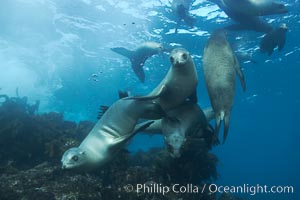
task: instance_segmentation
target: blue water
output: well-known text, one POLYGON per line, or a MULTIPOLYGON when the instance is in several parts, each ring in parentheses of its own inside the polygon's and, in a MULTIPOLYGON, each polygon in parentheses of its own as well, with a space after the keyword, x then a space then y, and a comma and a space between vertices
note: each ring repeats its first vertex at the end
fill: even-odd
MULTIPOLYGON (((56 111, 63 112, 66 119, 78 121, 87 119, 95 121, 99 104, 110 105, 117 99, 117 89, 129 90, 133 94, 147 94, 159 83, 170 66, 168 55, 163 54, 152 57, 145 63, 146 82, 143 84, 139 82, 131 70, 129 60, 114 53, 108 48, 120 46, 133 49, 145 41, 155 41, 174 46, 181 45, 190 51, 195 61, 199 76, 198 95, 200 107, 206 107, 210 105, 203 79, 201 58, 205 44, 210 34, 214 29, 230 24, 230 19, 216 6, 204 0, 198 0, 194 2, 191 13, 198 19, 194 28, 190 28, 182 23, 177 34, 174 34, 176 19, 170 11, 170 4, 168 0, 128 0, 124 1, 114 0, 1 0, 0 5, 0 93, 16 96, 16 87, 20 96, 28 96, 30 101, 41 100, 40 112, 56 111), (91 75, 98 74, 95 80, 91 75)), ((225 185, 259 184, 271 186, 276 185, 290 185, 294 187, 294 194, 260 195, 244 195, 250 199, 279 199, 300 200, 300 172, 299 130, 298 124, 300 109, 300 84, 298 83, 300 71, 300 31, 299 0, 291 1, 285 0, 290 12, 284 15, 265 17, 274 27, 281 22, 286 22, 289 28, 286 45, 282 52, 277 51, 270 57, 259 52, 258 47, 262 34, 249 31, 230 33, 229 40, 234 48, 250 52, 258 64, 246 63, 242 64, 247 84, 247 91, 243 93, 239 84, 236 90, 235 102, 232 114, 229 135, 225 145, 218 146, 213 150, 219 158, 219 171, 220 177, 216 184, 225 185)), ((163 139, 158 136, 141 135, 136 136, 128 148, 132 151, 145 150, 152 146, 163 146, 163 139)))

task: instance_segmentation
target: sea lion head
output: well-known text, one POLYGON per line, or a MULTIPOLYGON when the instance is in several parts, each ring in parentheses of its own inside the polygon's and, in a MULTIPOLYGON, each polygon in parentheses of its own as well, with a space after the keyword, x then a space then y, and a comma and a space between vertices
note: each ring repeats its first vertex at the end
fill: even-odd
POLYGON ((173 50, 172 51, 170 55, 170 60, 172 64, 172 66, 177 67, 183 66, 191 60, 191 57, 188 51, 182 48, 177 48, 173 50))
POLYGON ((181 156, 181 151, 182 147, 186 140, 184 135, 179 131, 176 131, 171 134, 166 136, 165 135, 165 139, 168 151, 170 153, 171 157, 177 158, 181 156))
POLYGON ((172 157, 173 157, 177 158, 181 156, 181 150, 186 140, 185 135, 185 133, 181 124, 179 120, 170 119, 166 119, 162 122, 164 123, 162 131, 165 137, 165 142, 167 146, 168 151, 172 157))
POLYGON ((283 3, 277 2, 272 2, 272 5, 270 6, 271 10, 271 15, 272 13, 277 14, 283 14, 288 13, 288 9, 287 8, 283 3))
POLYGON ((158 54, 164 51, 165 51, 165 50, 162 44, 161 43, 153 42, 149 42, 151 41, 143 43, 143 45, 142 46, 147 49, 148 54, 151 55, 158 54))
POLYGON ((280 29, 284 30, 288 30, 288 26, 284 23, 282 23, 277 27, 280 29))
POLYGON ((82 167, 86 164, 87 164, 87 160, 88 160, 86 155, 85 152, 80 149, 81 148, 73 147, 75 148, 71 148, 64 153, 61 161, 62 163, 62 169, 70 169, 82 167))

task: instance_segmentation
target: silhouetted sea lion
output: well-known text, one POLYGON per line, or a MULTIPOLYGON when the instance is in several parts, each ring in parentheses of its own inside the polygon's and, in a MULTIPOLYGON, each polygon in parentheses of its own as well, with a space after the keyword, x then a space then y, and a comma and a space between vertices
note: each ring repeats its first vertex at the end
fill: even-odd
POLYGON ((193 1, 194 0, 173 0, 171 4, 172 10, 178 18, 177 25, 176 30, 175 28, 175 33, 177 33, 177 30, 182 19, 187 25, 191 26, 192 28, 196 21, 196 19, 195 18, 191 16, 189 12, 191 5, 193 1))
POLYGON ((269 15, 284 14, 288 12, 288 10, 284 4, 276 1, 270 0, 223 0, 224 4, 228 7, 233 11, 237 12, 241 12, 249 16, 264 16, 269 15))
POLYGON ((223 143, 225 142, 228 132, 230 116, 231 109, 233 104, 235 88, 235 76, 237 72, 240 80, 244 91, 246 87, 244 77, 239 65, 238 61, 231 48, 226 38, 225 31, 224 29, 216 29, 211 36, 208 41, 205 47, 203 57, 203 69, 206 86, 215 115, 216 124, 215 131, 215 139, 217 139, 221 121, 224 120, 224 130, 223 143))
POLYGON ((142 44, 141 44, 138 48, 132 51, 122 47, 111 48, 111 50, 130 59, 131 63, 131 66, 134 72, 141 82, 145 82, 145 76, 143 68, 145 61, 150 57, 163 51, 163 47, 161 44, 154 42, 146 42, 142 44))
MULTIPOLYGON (((278 44, 281 44, 285 39, 285 34, 273 34, 274 30, 272 26, 268 23, 262 20, 259 16, 271 15, 278 14, 283 14, 288 12, 288 10, 284 4, 275 2, 271 0, 263 0, 259 1, 253 0, 241 0, 237 1, 233 0, 209 0, 212 2, 216 3, 219 7, 221 9, 232 19, 239 23, 237 24, 230 25, 225 28, 228 30, 251 30, 268 34, 268 39, 264 39, 266 40, 273 41, 278 44)), ((280 32, 280 27, 275 30, 275 32, 280 32)))
POLYGON ((285 25, 287 24, 282 24, 276 29, 271 31, 265 35, 261 41, 260 46, 260 48, 261 52, 266 53, 268 53, 268 55, 271 55, 276 47, 278 46, 278 50, 281 51, 283 48, 285 44, 286 37, 285 36, 288 29, 289 28, 285 25))

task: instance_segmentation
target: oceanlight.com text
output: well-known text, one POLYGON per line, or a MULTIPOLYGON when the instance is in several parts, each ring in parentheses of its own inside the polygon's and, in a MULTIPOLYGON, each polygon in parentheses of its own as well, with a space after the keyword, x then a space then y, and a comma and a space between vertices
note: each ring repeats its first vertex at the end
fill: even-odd
POLYGON ((294 187, 292 186, 274 186, 262 185, 258 184, 254 185, 245 184, 238 186, 226 186, 214 184, 205 184, 204 187, 208 187, 209 192, 214 193, 222 193, 241 194, 247 194, 251 195, 262 194, 290 194, 294 193, 294 187))
POLYGON ((201 186, 192 184, 181 185, 181 184, 166 185, 155 183, 150 183, 152 184, 146 183, 148 184, 137 184, 135 185, 129 184, 123 187, 126 192, 146 193, 155 194, 160 194, 164 195, 168 193, 195 194, 212 193, 216 193, 245 194, 251 195, 262 194, 294 194, 294 186, 274 186, 262 185, 258 184, 254 185, 245 184, 232 186, 227 185, 227 186, 223 185, 211 184, 205 184, 201 186))

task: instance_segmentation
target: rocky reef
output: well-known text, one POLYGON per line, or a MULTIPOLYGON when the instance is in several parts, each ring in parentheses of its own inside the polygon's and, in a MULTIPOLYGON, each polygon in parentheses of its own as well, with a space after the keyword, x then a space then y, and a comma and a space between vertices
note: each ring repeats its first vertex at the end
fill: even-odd
POLYGON ((188 140, 181 157, 176 159, 169 157, 165 149, 152 149, 146 152, 131 153, 125 150, 103 168, 90 172, 65 171, 61 169, 60 159, 64 151, 71 147, 79 145, 81 141, 89 132, 95 123, 84 121, 77 124, 70 121, 65 121, 62 114, 53 112, 39 115, 35 114, 38 108, 38 104, 28 105, 27 100, 20 98, 11 98, 1 95, 4 100, 0 107, 0 200, 14 200, 18 199, 27 200, 37 199, 50 200, 81 200, 109 200, 121 199, 128 200, 186 200, 218 200, 235 200, 239 199, 225 194, 220 197, 206 190, 202 191, 204 184, 212 182, 218 178, 216 167, 218 161, 216 156, 210 152, 210 149, 203 140, 196 138, 188 140), (161 192, 166 188, 171 188, 175 183, 186 188, 187 192, 161 192), (143 185, 143 190, 138 189, 138 184, 143 185))

